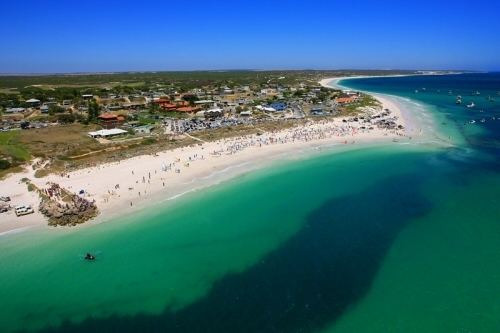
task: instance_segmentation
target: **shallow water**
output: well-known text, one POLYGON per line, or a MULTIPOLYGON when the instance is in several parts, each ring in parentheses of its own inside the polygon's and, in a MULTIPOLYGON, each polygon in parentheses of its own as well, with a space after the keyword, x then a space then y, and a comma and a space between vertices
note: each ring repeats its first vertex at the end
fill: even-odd
MULTIPOLYGON (((453 127, 464 137, 454 147, 429 149, 428 145, 383 145, 339 153, 323 152, 315 157, 275 164, 269 168, 244 175, 223 184, 184 196, 151 210, 87 228, 62 231, 27 232, 0 238, 0 331, 101 332, 169 331, 174 332, 387 332, 500 331, 500 305, 498 301, 500 276, 500 222, 500 185, 497 125, 484 122, 474 132, 461 122, 472 115, 457 107, 450 116, 443 112, 454 107, 432 93, 430 88, 447 90, 448 81, 435 77, 347 80, 341 84, 360 89, 392 93, 433 105, 429 112, 449 120, 438 128, 453 127), (86 251, 98 253, 96 262, 86 262, 81 258, 86 251), (409 93, 425 84, 429 98, 419 92, 417 98, 409 93)), ((472 87, 478 79, 472 76, 461 83, 472 87)), ((498 112, 498 104, 492 103, 489 113, 498 112)), ((490 82, 492 92, 498 82, 498 76, 490 82)))

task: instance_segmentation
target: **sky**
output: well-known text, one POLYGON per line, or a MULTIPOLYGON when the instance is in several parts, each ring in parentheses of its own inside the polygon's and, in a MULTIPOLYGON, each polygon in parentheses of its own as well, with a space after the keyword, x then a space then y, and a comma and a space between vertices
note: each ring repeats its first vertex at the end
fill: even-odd
POLYGON ((230 1, 154 1, 150 0, 122 1, 8 0, 0 2, 0 73, 45 73, 241 69, 458 69, 496 71, 500 70, 500 0, 455 1, 402 1, 334 0, 282 1, 278 0, 230 1))

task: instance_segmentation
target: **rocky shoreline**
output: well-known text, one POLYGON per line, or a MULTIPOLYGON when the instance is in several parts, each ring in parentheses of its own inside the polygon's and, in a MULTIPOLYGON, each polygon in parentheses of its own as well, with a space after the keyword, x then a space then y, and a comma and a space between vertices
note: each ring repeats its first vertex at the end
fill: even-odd
POLYGON ((39 211, 48 218, 48 224, 51 226, 74 226, 83 223, 92 219, 98 215, 99 211, 94 201, 90 201, 79 195, 73 193, 61 187, 55 183, 47 183, 49 187, 42 189, 35 187, 32 183, 28 182, 28 186, 37 191, 40 197, 39 211))

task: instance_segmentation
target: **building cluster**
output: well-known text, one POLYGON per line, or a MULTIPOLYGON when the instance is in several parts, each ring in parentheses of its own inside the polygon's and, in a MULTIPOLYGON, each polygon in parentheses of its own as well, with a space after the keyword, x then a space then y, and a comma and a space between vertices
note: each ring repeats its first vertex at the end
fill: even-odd
MULTIPOLYGON (((303 83, 292 85, 279 84, 255 85, 240 85, 234 86, 213 84, 189 89, 177 89, 173 85, 167 88, 151 86, 143 91, 137 90, 129 94, 106 93, 92 94, 85 93, 72 100, 56 100, 52 97, 42 101, 33 97, 25 101, 22 106, 6 108, 2 110, 0 130, 39 128, 46 126, 82 121, 88 121, 92 108, 97 106, 98 114, 91 120, 100 124, 104 131, 90 136, 106 137, 106 131, 118 128, 124 129, 123 133, 149 134, 154 128, 164 127, 165 132, 178 133, 280 119, 298 119, 308 117, 336 115, 344 106, 358 101, 359 94, 351 91, 338 91, 308 84, 303 83)), ((114 130, 110 136, 117 135, 114 130)))

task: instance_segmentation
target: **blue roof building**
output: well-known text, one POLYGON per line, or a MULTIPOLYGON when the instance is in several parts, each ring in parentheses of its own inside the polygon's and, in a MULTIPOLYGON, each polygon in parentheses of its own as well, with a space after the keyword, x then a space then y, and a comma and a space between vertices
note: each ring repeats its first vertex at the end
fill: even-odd
POLYGON ((287 106, 286 103, 278 102, 274 102, 276 103, 272 103, 268 106, 274 109, 279 112, 286 110, 287 106))

